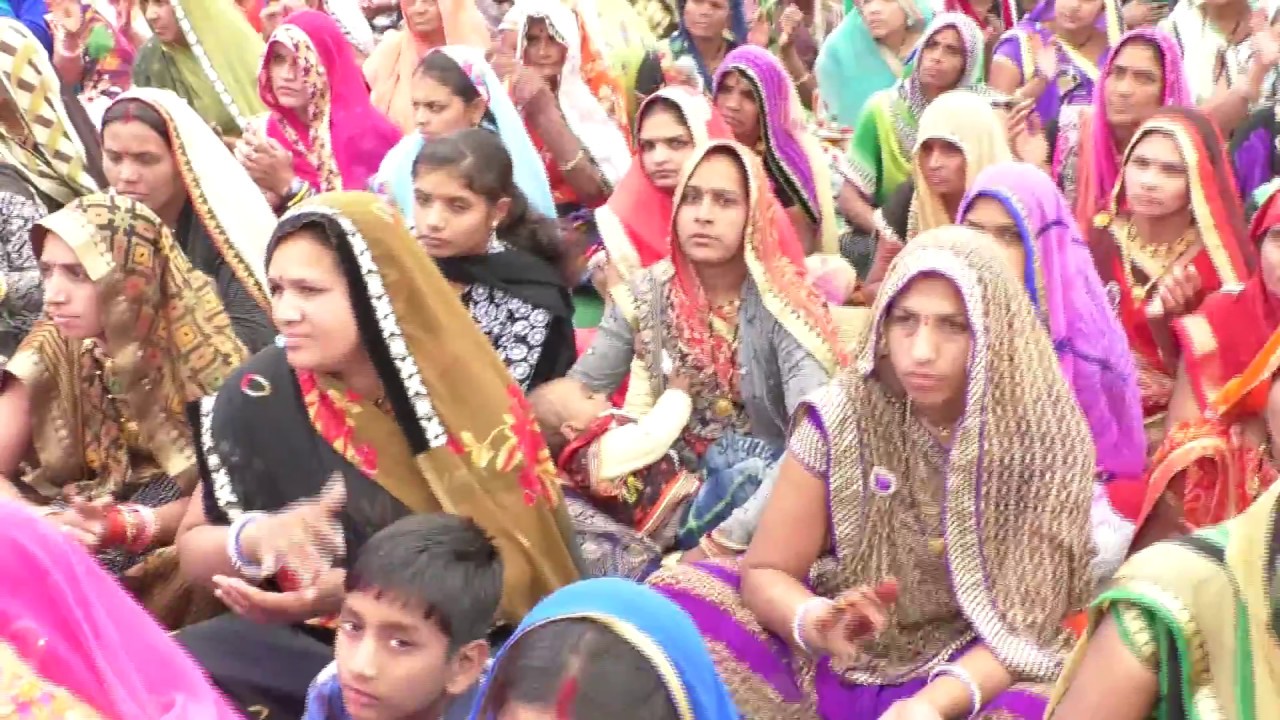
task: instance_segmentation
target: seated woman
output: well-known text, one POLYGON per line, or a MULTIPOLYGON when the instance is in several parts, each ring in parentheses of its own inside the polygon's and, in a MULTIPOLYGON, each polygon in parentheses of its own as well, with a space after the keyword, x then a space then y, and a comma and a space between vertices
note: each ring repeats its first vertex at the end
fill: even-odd
MULTIPOLYGON (((631 373, 624 411, 637 417, 648 414, 674 374, 687 375, 693 403, 691 418, 677 445, 684 468, 702 470, 714 444, 742 449, 764 442, 773 458, 781 451, 789 416, 803 397, 825 384, 842 359, 837 332, 826 306, 804 277, 804 261, 788 220, 779 210, 758 157, 734 141, 716 140, 699 148, 686 163, 674 214, 672 257, 640 272, 607 312, 594 343, 569 374, 596 391, 611 392, 631 373)), ((692 520, 680 531, 686 537, 704 535, 699 554, 724 554, 742 550, 753 529, 744 519, 723 527, 730 512, 758 491, 762 478, 756 473, 726 484, 715 512, 691 513, 692 520)))
POLYGON ((807 254, 818 252, 834 254, 839 251, 831 168, 819 142, 804 131, 802 109, 793 84, 779 60, 766 49, 753 45, 745 45, 730 52, 717 71, 712 93, 717 107, 734 133, 736 140, 760 154, 772 188, 795 228, 795 232, 807 254))
POLYGON ((39 223, 34 237, 44 281, 45 315, 5 367, 0 392, 0 413, 7 419, 0 434, 0 492, 19 494, 44 510, 45 516, 98 555, 108 569, 122 574, 151 612, 173 627, 209 608, 181 606, 171 544, 198 478, 192 431, 183 410, 186 403, 214 391, 246 357, 210 281, 191 265, 161 221, 141 203, 114 193, 82 197, 39 223))
POLYGON ((289 207, 314 193, 341 190, 365 190, 386 153, 402 138, 400 130, 371 104, 367 87, 351 48, 335 20, 324 12, 303 9, 288 16, 270 35, 258 80, 260 96, 270 112, 264 133, 250 133, 236 148, 238 158, 278 209, 289 207))
POLYGON ((514 183, 511 160, 498 136, 479 128, 464 130, 425 145, 414 164, 414 214, 417 239, 453 287, 517 384, 526 392, 569 371, 577 356, 573 331, 573 308, 567 285, 563 252, 554 220, 538 215, 514 183))
POLYGON ((960 206, 958 217, 963 224, 986 233, 1022 282, 1058 354, 1059 364, 1088 422, 1098 457, 1092 515, 1092 536, 1096 551, 1091 566, 1095 579, 1106 580, 1128 554, 1145 485, 1146 446, 1135 363, 1121 324, 1112 311, 1083 237, 1062 194, 1049 176, 1031 164, 1009 162, 992 165, 977 176, 960 206))
MULTIPOLYGON (((1280 646, 1273 631, 1275 600, 1271 590, 1280 580, 1280 540, 1277 536, 1280 486, 1273 486, 1237 518, 1181 539, 1156 544, 1131 558, 1118 572, 1111 586, 1092 604, 1090 628, 1060 680, 1048 718, 1052 720, 1145 720, 1149 718, 1268 718, 1280 715, 1280 646)), ((1270 386, 1266 425, 1272 438, 1280 440, 1280 386, 1267 374, 1259 388, 1270 386)))
POLYGON ((154 34, 139 50, 133 66, 132 82, 135 87, 155 87, 171 90, 185 100, 216 133, 225 137, 238 137, 249 129, 250 121, 265 110, 257 91, 258 67, 264 48, 261 38, 243 16, 200 0, 142 0, 140 5, 154 34))
POLYGON ((41 309, 40 273, 29 240, 34 222, 75 198, 104 188, 96 130, 71 90, 61 84, 40 43, 26 26, 14 19, 0 17, 0 319, 0 358, 9 357, 39 317, 41 309))
POLYGON ((516 183, 534 210, 547 217, 555 217, 556 210, 541 158, 530 139, 522 118, 510 99, 505 86, 485 59, 483 49, 463 46, 446 46, 429 51, 419 64, 410 85, 414 106, 416 130, 405 137, 386 154, 372 182, 373 189, 391 200, 402 213, 412 231, 414 199, 413 165, 425 144, 464 129, 482 127, 498 135, 511 158, 516 183))
POLYGON ((408 513, 446 511, 471 518, 496 540, 506 574, 500 621, 513 626, 545 595, 579 577, 572 536, 553 466, 521 392, 445 279, 412 239, 390 205, 369 193, 328 193, 307 201, 281 219, 266 259, 280 344, 256 355, 194 411, 204 502, 192 504, 178 543, 184 572, 191 581, 216 587, 237 612, 185 629, 178 637, 229 696, 246 706, 263 705, 273 717, 301 717, 308 683, 332 660, 332 630, 303 622, 335 613, 342 597, 343 568, 328 569, 335 554, 351 559, 374 533, 408 513), (297 532, 323 525, 331 516, 342 521, 325 557, 297 552, 297 532), (317 496, 328 481, 332 488, 321 502, 297 502, 317 496))
POLYGON ((17 503, 0 500, 0 576, 23 580, 5 584, 5 602, 0 605, 0 716, 30 720, 113 720, 125 718, 240 720, 171 637, 73 539, 17 503))
POLYGON ((389 31, 381 40, 374 51, 363 63, 363 73, 371 89, 371 102, 405 133, 412 133, 418 124, 412 90, 420 62, 431 50, 447 46, 468 46, 482 52, 490 46, 489 28, 473 0, 446 0, 445 4, 427 0, 400 0, 399 4, 405 21, 401 29, 389 31))
POLYGON ((694 625, 679 608, 649 588, 622 579, 595 579, 576 582, 543 599, 528 615, 496 659, 473 717, 482 720, 501 718, 593 718, 624 717, 651 720, 738 720, 739 715, 694 625))
POLYGON ((1141 125, 1129 145, 1122 162, 1122 175, 1113 192, 1109 211, 1095 216, 1088 240, 1097 270, 1107 288, 1108 299, 1121 320, 1137 363, 1150 451, 1158 446, 1164 435, 1178 352, 1170 326, 1175 319, 1196 310, 1207 294, 1246 280, 1256 264, 1254 249, 1245 242, 1241 205, 1218 130, 1204 114, 1188 108, 1165 108, 1141 125))
POLYGON ((603 254, 592 262, 598 266, 606 262, 604 287, 628 282, 635 273, 670 255, 670 225, 673 207, 673 195, 685 162, 699 146, 713 139, 730 139, 731 130, 702 94, 681 86, 666 86, 642 101, 636 116, 636 157, 605 205, 595 211, 595 221, 601 237, 603 254))
POLYGON ((1088 519, 1095 460, 1088 428, 1026 294, 976 231, 947 226, 924 234, 907 245, 889 272, 855 362, 836 381, 801 406, 759 528, 740 564, 724 562, 681 565, 658 572, 648 581, 690 613, 716 654, 717 667, 745 716, 753 718, 1042 718, 1044 684, 1054 682, 1073 639, 1061 622, 1086 603, 1090 592, 1088 519), (902 599, 891 611, 882 606, 896 596, 902 599))
POLYGON ((566 217, 578 210, 597 208, 607 200, 612 188, 624 176, 631 159, 622 126, 625 122, 625 99, 613 97, 614 87, 600 83, 593 73, 600 69, 584 66, 581 27, 576 13, 557 0, 526 0, 516 4, 503 21, 514 29, 518 67, 511 81, 511 99, 522 112, 528 131, 543 160, 559 217, 566 217), (616 110, 613 116, 604 108, 606 104, 616 110))
POLYGON ((211 278, 239 338, 251 353, 271 343, 275 333, 267 316, 268 302, 265 278, 260 262, 275 221, 271 208, 227 148, 184 100, 166 89, 134 88, 117 99, 103 116, 103 156, 106 178, 112 190, 143 203, 160 217, 195 268, 211 278))
POLYGON ((1013 160, 1003 119, 987 98, 964 89, 943 93, 921 113, 912 163, 911 176, 893 194, 886 205, 875 211, 876 253, 863 288, 864 297, 873 299, 893 259, 906 243, 922 232, 951 223, 955 219, 962 200, 978 174, 991 165, 1013 160))

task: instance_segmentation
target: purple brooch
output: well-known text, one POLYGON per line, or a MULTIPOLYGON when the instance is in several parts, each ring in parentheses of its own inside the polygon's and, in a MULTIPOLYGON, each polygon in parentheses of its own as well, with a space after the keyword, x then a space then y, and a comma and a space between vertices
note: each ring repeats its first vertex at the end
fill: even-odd
POLYGON ((871 470, 870 483, 872 491, 879 495, 887 496, 893 494, 897 487, 897 480, 896 476, 881 466, 876 466, 871 470))

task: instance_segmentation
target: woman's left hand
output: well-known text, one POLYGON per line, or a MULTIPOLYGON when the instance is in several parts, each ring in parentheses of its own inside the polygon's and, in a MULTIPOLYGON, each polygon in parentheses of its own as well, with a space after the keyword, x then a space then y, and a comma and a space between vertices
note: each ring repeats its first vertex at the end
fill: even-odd
POLYGON ((940 712, 932 705, 925 701, 914 698, 907 698, 896 702, 890 706, 888 710, 880 716, 879 720, 945 720, 940 712))
POLYGON ((326 572, 314 586, 287 592, 275 592, 257 587, 239 578, 218 575, 213 577, 215 596, 235 612, 253 621, 265 624, 293 624, 334 614, 340 609, 344 591, 345 569, 335 568, 326 572))
POLYGON ((789 4, 782 13, 779 19, 778 24, 779 36, 779 48, 787 48, 791 47, 794 39, 794 33, 804 19, 804 14, 795 4, 789 4))
POLYGON ((1019 160, 1041 167, 1047 162, 1050 149, 1038 116, 1034 113, 1035 103, 1031 100, 1025 100, 1010 111, 1006 126, 1011 151, 1019 160))
POLYGON ((268 138, 260 142, 250 143, 243 151, 242 162, 250 175, 260 187, 281 196, 285 196, 295 176, 292 161, 292 155, 274 139, 268 138))
POLYGON ((1202 284, 1199 274, 1195 266, 1177 266, 1160 281, 1157 299, 1160 305, 1161 315, 1167 318, 1179 317, 1193 312, 1196 308, 1202 284))

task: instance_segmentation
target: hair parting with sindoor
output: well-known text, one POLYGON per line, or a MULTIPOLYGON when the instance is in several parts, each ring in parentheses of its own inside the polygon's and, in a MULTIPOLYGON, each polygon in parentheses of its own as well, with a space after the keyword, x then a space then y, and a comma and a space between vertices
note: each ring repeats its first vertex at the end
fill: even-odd
POLYGON ((510 198, 510 208, 495 230, 499 238, 511 246, 543 259, 563 274, 566 270, 567 257, 562 245, 558 227, 554 219, 546 218, 531 207, 526 197, 515 183, 511 158, 497 135, 483 128, 473 128, 460 131, 425 144, 412 165, 414 179, 426 172, 448 170, 464 181, 468 189, 493 205, 504 198, 510 198))
POLYGON ((510 703, 556 710, 558 716, 573 720, 593 720, 601 718, 626 718, 630 720, 677 720, 677 713, 665 685, 652 665, 640 651, 600 622, 583 618, 569 618, 549 622, 529 630, 515 640, 501 655, 484 698, 481 717, 494 718, 510 703))
POLYGON ((171 145, 166 121, 156 109, 146 102, 135 98, 128 98, 113 103, 104 114, 100 127, 103 132, 111 125, 120 122, 140 122, 158 134, 167 146, 171 145))

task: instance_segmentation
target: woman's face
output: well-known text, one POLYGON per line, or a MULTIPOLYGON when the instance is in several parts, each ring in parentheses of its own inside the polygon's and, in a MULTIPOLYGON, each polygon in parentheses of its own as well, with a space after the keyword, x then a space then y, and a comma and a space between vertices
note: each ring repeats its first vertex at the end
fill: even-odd
POLYGON ((415 125, 420 134, 427 140, 437 139, 455 132, 477 126, 486 108, 485 102, 480 98, 469 104, 447 87, 424 73, 415 73, 410 89, 415 125))
POLYGON ((940 196, 957 198, 963 194, 966 186, 966 159, 961 148, 949 141, 938 138, 929 138, 922 143, 918 153, 918 162, 926 183, 933 192, 940 196))
POLYGON ((411 33, 425 37, 433 37, 442 33, 443 25, 438 0, 406 0, 403 5, 405 12, 405 21, 411 33))
POLYGON ((684 6, 682 18, 687 32, 693 39, 711 39, 722 37, 728 27, 729 17, 729 5, 727 0, 687 0, 684 6))
POLYGON ((432 257, 441 258, 483 254, 494 230, 508 209, 510 202, 506 197, 492 204, 483 196, 472 191, 464 180, 452 169, 427 170, 422 171, 414 178, 414 218, 417 240, 432 257))
POLYGON ((645 115, 638 128, 637 135, 637 145, 643 170, 653 184, 658 188, 672 193, 678 183, 680 171, 694 150, 694 141, 691 132, 680 115, 669 107, 656 103, 645 115))
POLYGON ((760 122, 761 114, 756 94, 750 81, 739 72, 733 70, 723 76, 716 90, 715 103, 727 123, 740 143, 752 148, 760 140, 761 132, 760 122))
POLYGON ((1160 61, 1159 51, 1149 41, 1134 40, 1124 43, 1114 57, 1104 83, 1104 101, 1108 123, 1124 127, 1133 127, 1144 121, 1161 106, 1164 90, 1163 68, 1160 61))
POLYGON ((897 378, 910 400, 924 409, 946 409, 962 401, 967 384, 967 369, 972 341, 969 321, 960 293, 950 280, 938 276, 924 275, 912 280, 894 299, 887 313, 884 330, 890 363, 897 378))
POLYGON ((163 137, 147 124, 138 120, 123 120, 109 123, 103 130, 103 169, 110 187, 118 193, 136 200, 164 218, 175 218, 188 199, 187 192, 171 150, 163 137))
POLYGON ((904 31, 907 27, 907 15, 901 4, 896 0, 867 0, 860 6, 863 19, 871 36, 877 41, 882 40, 892 33, 904 31))
POLYGON ((921 83, 928 88, 938 92, 954 89, 959 83, 965 68, 967 53, 960 31, 953 27, 946 27, 930 35, 923 46, 919 63, 921 83))
POLYGON ((532 18, 527 23, 524 52, 522 59, 523 65, 536 69, 548 83, 556 84, 559 80, 567 55, 567 48, 557 40, 551 33, 546 20, 542 18, 532 18))
POLYGON ((1273 297, 1280 298, 1280 224, 1269 229, 1259 245, 1259 271, 1267 290, 1273 297))
POLYGON ((45 237, 39 260, 39 266, 44 286, 44 312, 65 336, 77 340, 98 337, 103 334, 103 322, 98 290, 69 244, 57 234, 49 232, 45 237))
POLYGON ((352 366, 364 354, 346 280, 336 252, 315 229, 303 228, 280 240, 267 268, 273 320, 284 340, 287 361, 294 369, 330 373, 340 372, 352 366))
POLYGON ((160 41, 167 44, 178 44, 186 42, 176 19, 176 12, 170 0, 144 0, 143 6, 144 16, 150 28, 160 41))
POLYGON ((738 260, 741 256, 749 206, 745 172, 736 157, 717 152, 706 155, 690 175, 676 211, 675 226, 681 250, 696 265, 721 265, 738 260))
POLYGON ((972 202, 963 219, 963 224, 980 231, 991 240, 991 244, 1020 282, 1025 282, 1026 250, 1019 227, 1002 202, 990 196, 980 196, 972 202))
POLYGON ((277 100, 283 108, 301 113, 308 106, 309 98, 302 70, 295 51, 279 42, 272 42, 269 48, 270 58, 268 68, 270 85, 277 100))
POLYGON ((1185 210, 1189 203, 1188 169, 1177 144, 1170 135, 1160 132, 1147 132, 1136 144, 1124 169, 1124 189, 1127 205, 1133 214, 1146 217, 1162 217, 1185 210))
POLYGON ((1104 6, 1102 0, 1054 0, 1055 21, 1061 31, 1079 31, 1094 26, 1104 6))

